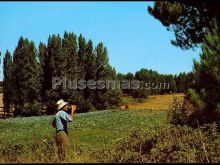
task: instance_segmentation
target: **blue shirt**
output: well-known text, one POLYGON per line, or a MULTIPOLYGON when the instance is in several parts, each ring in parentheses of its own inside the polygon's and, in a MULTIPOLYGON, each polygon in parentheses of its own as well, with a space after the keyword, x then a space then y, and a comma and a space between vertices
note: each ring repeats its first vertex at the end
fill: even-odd
POLYGON ((57 130, 62 130, 66 132, 67 133, 68 133, 67 130, 67 122, 71 122, 72 120, 72 119, 68 113, 62 110, 58 111, 55 118, 56 120, 56 130, 59 131, 57 130))

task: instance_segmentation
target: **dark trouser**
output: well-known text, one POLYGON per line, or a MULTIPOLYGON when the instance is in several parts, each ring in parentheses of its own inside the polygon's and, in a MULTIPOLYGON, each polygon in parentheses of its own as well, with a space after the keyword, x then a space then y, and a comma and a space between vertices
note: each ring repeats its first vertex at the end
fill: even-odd
POLYGON ((58 146, 58 154, 59 160, 64 161, 67 155, 68 150, 69 146, 69 142, 67 134, 65 131, 58 131, 56 134, 56 142, 58 146))

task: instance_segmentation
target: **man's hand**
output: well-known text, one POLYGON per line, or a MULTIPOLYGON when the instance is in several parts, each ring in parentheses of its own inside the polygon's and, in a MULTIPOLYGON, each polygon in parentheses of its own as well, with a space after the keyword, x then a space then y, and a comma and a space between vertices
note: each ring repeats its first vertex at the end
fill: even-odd
POLYGON ((74 112, 76 111, 76 106, 75 105, 71 105, 71 111, 74 112))
POLYGON ((71 115, 71 120, 72 122, 74 115, 75 110, 76 112, 76 106, 75 105, 71 105, 71 112, 70 117, 71 115))

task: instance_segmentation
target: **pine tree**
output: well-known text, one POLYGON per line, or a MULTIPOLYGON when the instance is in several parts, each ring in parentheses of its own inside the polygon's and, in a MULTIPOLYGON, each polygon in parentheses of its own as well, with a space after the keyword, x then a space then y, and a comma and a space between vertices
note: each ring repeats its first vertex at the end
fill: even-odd
POLYGON ((95 79, 96 73, 96 68, 95 57, 93 48, 93 44, 91 40, 89 40, 87 44, 86 51, 85 66, 86 72, 85 79, 87 80, 91 79, 95 79))
MULTIPOLYGON (((45 90, 48 88, 46 87, 50 84, 46 81, 47 79, 47 75, 48 77, 47 72, 48 72, 47 65, 48 64, 47 59, 48 57, 47 52, 47 48, 45 44, 41 42, 40 41, 39 48, 38 56, 40 67, 40 76, 41 88, 40 92, 41 98, 44 98, 45 94, 45 90)), ((43 101, 42 99, 41 101, 43 101)))
MULTIPOLYGON (((69 33, 65 32, 62 41, 62 51, 65 56, 66 60, 66 70, 67 78, 72 81, 77 80, 79 77, 80 71, 78 65, 78 51, 77 40, 77 36, 73 33, 69 33)), ((79 99, 79 91, 76 89, 71 89, 67 87, 66 91, 65 89, 64 92, 64 99, 71 103, 76 103, 79 99)), ((73 84, 69 84, 67 85, 71 85, 73 84)))
MULTIPOLYGON (((86 57, 84 63, 84 67, 86 72, 85 73, 85 81, 89 82, 87 81, 91 80, 95 80, 96 74, 96 69, 95 56, 93 50, 93 44, 91 40, 89 40, 86 47, 86 57)), ((84 98, 87 100, 88 99, 92 101, 94 99, 95 99, 93 94, 94 92, 94 90, 87 87, 84 91, 84 98)))
POLYGON ((37 61, 37 51, 33 42, 29 42, 29 40, 22 37, 19 38, 18 44, 16 48, 13 57, 14 67, 14 71, 15 81, 14 79, 15 85, 15 99, 16 109, 19 114, 19 110, 23 109, 25 105, 25 104, 29 103, 33 104, 34 102, 38 101, 39 97, 40 82, 39 75, 39 71, 40 71, 38 62, 37 61))
MULTIPOLYGON (((115 69, 110 66, 108 62, 109 62, 108 53, 107 49, 102 42, 98 44, 95 50, 96 60, 96 80, 112 80, 116 79, 116 73, 115 69)), ((96 92, 96 96, 95 103, 97 109, 103 109, 110 108, 116 106, 118 106, 121 100, 120 101, 121 90, 115 89, 109 89, 106 88, 102 89, 98 89, 94 92, 96 92)))
POLYGON ((104 79, 108 77, 107 73, 108 61, 109 61, 108 56, 107 48, 103 46, 105 45, 102 42, 98 44, 95 51, 96 51, 96 69, 97 67, 96 78, 97 80, 102 79, 104 79))
POLYGON ((4 108, 4 112, 9 112, 10 110, 10 106, 13 102, 13 89, 14 91, 13 84, 13 63, 12 58, 9 51, 7 49, 6 52, 4 59, 3 66, 3 72, 4 76, 3 83, 3 100, 4 108))
POLYGON ((203 110, 207 112, 211 112, 214 110, 219 110, 220 108, 220 58, 219 54, 220 50, 220 32, 219 25, 215 20, 213 23, 213 28, 211 28, 207 29, 205 38, 202 45, 202 52, 200 55, 200 62, 198 62, 194 60, 194 70, 196 77, 196 88, 194 89, 197 94, 204 104, 203 110))
POLYGON ((78 62, 78 57, 77 50, 78 52, 77 41, 77 36, 73 33, 69 33, 65 32, 64 34, 64 38, 62 40, 62 49, 63 53, 65 56, 67 61, 66 62, 67 75, 69 79, 74 80, 72 79, 77 79, 79 75, 78 62))
POLYGON ((79 75, 79 79, 85 79, 86 73, 85 67, 86 55, 86 50, 87 46, 85 38, 82 35, 81 33, 78 39, 78 48, 79 46, 78 55, 78 66, 80 71, 79 75))
POLYGON ((62 79, 62 78, 67 76, 67 66, 66 68, 67 62, 66 56, 67 55, 62 52, 62 40, 58 33, 57 37, 56 35, 49 36, 47 46, 47 50, 45 54, 45 58, 44 73, 44 91, 45 89, 44 102, 46 103, 47 109, 47 114, 51 114, 55 112, 55 110, 56 110, 54 106, 57 100, 61 99, 63 97, 65 90, 64 92, 63 86, 62 84, 54 89, 52 89, 52 78, 54 77, 58 77, 62 79))

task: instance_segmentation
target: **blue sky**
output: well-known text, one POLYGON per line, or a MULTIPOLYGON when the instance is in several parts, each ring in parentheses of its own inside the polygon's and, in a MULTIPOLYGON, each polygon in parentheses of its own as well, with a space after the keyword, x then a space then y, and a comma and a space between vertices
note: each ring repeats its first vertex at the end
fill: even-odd
MULTIPOLYGON (((0 50, 2 54, 2 61, 7 48, 12 54, 16 46, 20 35, 34 41, 37 48, 40 41, 47 43, 48 36, 51 34, 58 34, 63 35, 64 31, 73 32, 79 36, 81 32, 86 39, 91 39, 95 45, 102 41, 106 46, 108 50, 110 64, 115 68, 117 72, 125 73, 130 72, 134 73, 141 68, 147 68, 155 70, 161 73, 170 74, 176 74, 184 71, 187 72, 192 70, 193 59, 199 59, 199 55, 200 49, 184 51, 170 44, 170 40, 174 38, 174 34, 166 30, 160 22, 148 14, 147 9, 148 5, 152 6, 154 2, 0 2, 0 13, 1 17, 0 34, 0 50)), ((0 80, 2 80, 2 64, 1 69, 0 80)))

